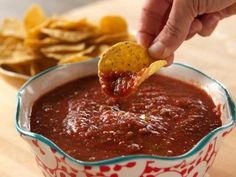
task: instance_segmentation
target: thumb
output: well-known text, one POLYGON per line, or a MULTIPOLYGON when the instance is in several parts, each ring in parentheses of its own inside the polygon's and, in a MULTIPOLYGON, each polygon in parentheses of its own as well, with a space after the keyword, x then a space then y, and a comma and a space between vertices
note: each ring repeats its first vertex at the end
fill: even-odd
POLYGON ((173 3, 169 16, 169 17, 165 25, 162 30, 159 34, 154 40, 150 47, 149 48, 149 55, 155 59, 161 59, 169 57, 181 44, 186 38, 188 34, 192 21, 193 23, 194 17, 194 13, 193 8, 189 8, 191 7, 190 1, 188 0, 174 0, 173 3))

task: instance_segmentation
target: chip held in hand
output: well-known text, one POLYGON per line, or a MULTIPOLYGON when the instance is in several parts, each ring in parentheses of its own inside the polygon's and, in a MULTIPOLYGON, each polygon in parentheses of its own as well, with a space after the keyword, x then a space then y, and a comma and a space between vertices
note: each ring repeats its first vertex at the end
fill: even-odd
POLYGON ((128 41, 124 41, 126 42, 121 42, 114 45, 103 53, 100 59, 98 66, 98 74, 100 83, 102 88, 105 93, 112 97, 117 98, 122 98, 130 96, 138 87, 143 81, 159 70, 159 69, 167 64, 166 60, 160 60, 156 61, 151 58, 148 54, 147 49, 140 45, 134 42, 128 41))

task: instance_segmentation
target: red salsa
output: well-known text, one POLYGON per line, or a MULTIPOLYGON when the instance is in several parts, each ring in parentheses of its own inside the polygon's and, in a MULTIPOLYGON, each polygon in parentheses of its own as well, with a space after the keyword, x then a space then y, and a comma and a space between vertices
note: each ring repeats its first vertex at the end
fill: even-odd
POLYGON ((123 72, 114 71, 105 73, 107 72, 101 74, 100 82, 102 89, 104 92, 106 94, 112 97, 116 98, 120 98, 125 97, 129 95, 133 92, 135 91, 135 89, 137 78, 138 77, 137 73, 129 72, 123 72))
POLYGON ((175 156, 183 154, 190 150, 198 141, 211 131, 221 125, 219 106, 215 106, 210 96, 203 90, 192 85, 167 77, 159 75, 153 75, 143 83, 131 97, 118 100, 105 95, 101 89, 97 76, 91 76, 76 80, 61 86, 40 97, 34 104, 32 108, 31 119, 31 131, 40 134, 50 139, 68 154, 77 159, 85 161, 95 161, 133 154, 145 154, 165 156, 175 156))

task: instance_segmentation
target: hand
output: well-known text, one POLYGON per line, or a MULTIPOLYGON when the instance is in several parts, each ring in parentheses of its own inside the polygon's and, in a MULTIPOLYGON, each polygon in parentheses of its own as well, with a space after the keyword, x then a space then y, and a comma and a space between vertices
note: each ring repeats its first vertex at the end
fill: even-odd
POLYGON ((196 34, 203 36, 209 36, 213 32, 217 25, 220 20, 231 15, 236 14, 236 0, 146 0, 143 7, 140 21, 140 25, 137 37, 140 44, 144 46, 149 48, 149 53, 153 58, 158 59, 166 59, 170 65, 173 61, 174 55, 174 51, 186 40, 192 37, 196 34))

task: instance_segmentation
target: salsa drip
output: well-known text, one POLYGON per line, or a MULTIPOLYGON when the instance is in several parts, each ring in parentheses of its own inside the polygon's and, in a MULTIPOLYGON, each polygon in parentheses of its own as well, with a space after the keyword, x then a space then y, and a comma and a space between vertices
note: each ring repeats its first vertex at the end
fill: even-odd
POLYGON ((125 97, 129 95, 133 92, 135 91, 135 85, 136 87, 137 78, 140 76, 136 73, 135 73, 128 71, 124 72, 120 71, 109 71, 111 72, 106 72, 102 73, 100 79, 101 87, 105 94, 115 98, 120 98, 125 97))
MULTIPOLYGON (((195 146, 203 137, 216 128, 222 125, 220 117, 221 115, 219 107, 214 104, 210 96, 203 90, 197 87, 184 82, 160 75, 153 75, 142 84, 132 95, 121 100, 118 100, 104 94, 100 86, 97 76, 90 76, 76 80, 61 86, 40 97, 34 104, 32 108, 31 119, 30 123, 31 131, 42 135, 50 139, 64 151, 71 156, 82 161, 95 161, 134 154, 144 154, 166 156, 177 156, 185 153, 195 146)), ((131 74, 126 77, 133 77, 131 74)), ((124 88, 129 88, 129 86, 124 86, 124 88)), ((107 77, 115 77, 116 75, 107 77)), ((130 86, 134 85, 130 82, 130 86)))

